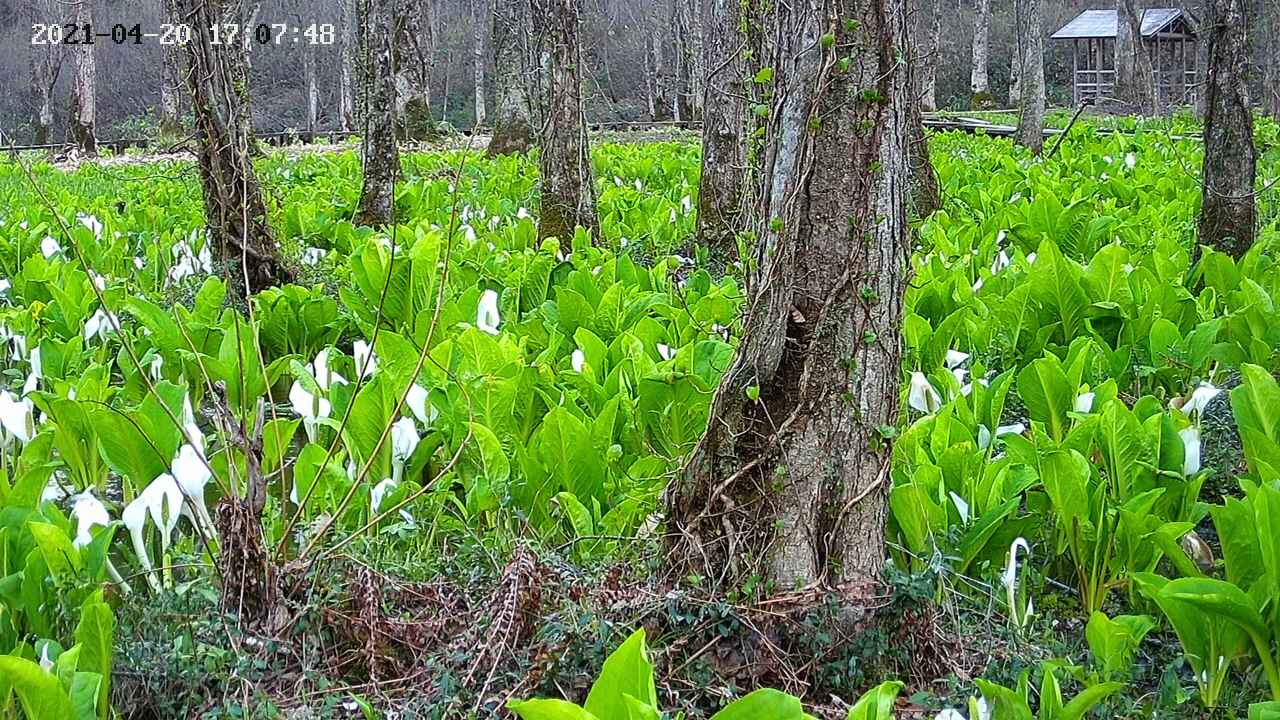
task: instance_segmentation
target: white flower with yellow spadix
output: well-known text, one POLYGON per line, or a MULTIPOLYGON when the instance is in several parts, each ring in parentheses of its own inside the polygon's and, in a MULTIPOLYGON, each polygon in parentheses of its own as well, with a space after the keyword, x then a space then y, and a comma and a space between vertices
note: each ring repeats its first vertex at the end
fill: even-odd
POLYGON ((416 448, 420 439, 417 432, 417 427, 411 418, 402 418, 392 425, 391 432, 391 440, 393 479, 397 483, 401 480, 405 464, 416 448))
POLYGON ((31 400, 27 398, 19 398, 7 391, 0 391, 0 426, 6 435, 16 439, 23 444, 29 443, 35 435, 34 407, 31 400))
POLYGON ((358 377, 366 378, 372 375, 375 371, 377 367, 377 358, 370 344, 363 340, 356 340, 353 345, 353 356, 358 377))
POLYGON ((482 294, 478 302, 476 325, 482 331, 492 335, 499 334, 499 325, 501 321, 499 310, 499 294, 491 289, 486 289, 482 294))
POLYGON ((1184 445, 1184 458, 1183 471, 1185 476, 1189 477, 1194 475, 1201 470, 1201 437, 1199 429, 1196 425, 1192 425, 1179 431, 1179 436, 1184 445))
POLYGON ((89 318, 84 327, 84 335, 86 342, 90 342, 96 337, 101 337, 105 339, 108 334, 118 331, 120 327, 118 319, 114 314, 100 308, 89 318))
MULTIPOLYGON (((105 527, 111 524, 111 518, 104 504, 93 495, 92 490, 87 490, 73 498, 71 513, 77 524, 77 532, 73 544, 77 549, 92 543, 92 529, 99 526, 105 527)), ((108 575, 126 594, 132 589, 114 566, 109 556, 104 559, 108 575)))
POLYGON ((328 400, 318 395, 314 395, 305 389, 299 381, 295 380, 290 389, 289 398, 293 411, 302 418, 305 431, 310 442, 315 442, 317 426, 319 421, 329 417, 333 408, 328 400))
POLYGON ((1018 606, 1017 595, 1018 571, 1018 550, 1022 549, 1029 558, 1031 553, 1029 545, 1024 538, 1018 537, 1010 545, 1008 561, 1002 575, 1002 583, 1005 587, 1011 623, 1017 628, 1025 627, 1034 611, 1032 599, 1028 597, 1025 609, 1018 606))
POLYGON ((923 373, 916 371, 911 374, 908 396, 908 406, 919 412, 930 414, 938 411, 942 404, 941 396, 923 373))
POLYGON ((216 530, 205 501, 205 489, 213 475, 201 452, 190 444, 184 444, 179 450, 171 465, 171 474, 194 509, 196 522, 200 524, 204 532, 210 537, 216 536, 216 530))

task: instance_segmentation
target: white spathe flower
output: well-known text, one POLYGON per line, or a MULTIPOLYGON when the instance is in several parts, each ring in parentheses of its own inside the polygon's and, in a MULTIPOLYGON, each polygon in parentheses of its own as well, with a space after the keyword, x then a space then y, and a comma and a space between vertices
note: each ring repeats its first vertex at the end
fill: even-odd
POLYGON ((1074 411, 1080 413, 1091 413, 1096 395, 1094 392, 1086 392, 1078 395, 1074 402, 1074 411))
POLYGON ((154 568, 143 535, 148 514, 147 505, 144 496, 140 495, 124 507, 122 514, 122 521, 130 533, 131 539, 138 561, 147 577, 148 582, 157 593, 160 589, 160 583, 154 572, 154 568))
POLYGON ((322 391, 328 391, 334 386, 349 384, 347 379, 329 367, 328 362, 329 348, 324 348, 317 355, 311 366, 316 383, 322 391))
POLYGON ((968 524, 970 508, 969 503, 953 491, 949 495, 961 518, 962 524, 968 524))
POLYGON ((1032 610, 1030 601, 1025 609, 1017 608, 1017 599, 1018 549, 1022 549, 1029 558, 1031 551, 1025 538, 1018 537, 1010 545, 1008 562, 1002 574, 1002 582, 1006 590, 1006 597, 1011 620, 1016 627, 1024 627, 1031 614, 1032 610))
POLYGON ((152 522, 160 529, 162 549, 166 553, 171 540, 172 534, 177 525, 183 505, 183 493, 174 477, 168 473, 163 473, 150 483, 139 496, 145 503, 152 522))
POLYGON ((525 219, 531 217, 527 209, 523 207, 519 207, 515 216, 519 219, 525 219))
POLYGON ((301 262, 306 265, 313 266, 319 264, 327 255, 327 249, 316 247, 309 247, 301 254, 301 262))
POLYGON ((946 351, 945 360, 945 364, 948 369, 956 369, 970 358, 969 354, 954 349, 950 349, 946 351))
POLYGON ((7 391, 0 391, 0 425, 7 434, 17 439, 24 444, 29 443, 35 434, 34 407, 30 399, 17 397, 7 391))
POLYGON ((205 488, 213 476, 201 452, 191 444, 183 444, 171 464, 171 473, 184 494, 194 507, 197 521, 210 536, 216 535, 216 531, 205 501, 205 488))
POLYGON ((119 330, 119 320, 113 313, 108 312, 101 307, 89 318, 84 327, 84 335, 86 342, 92 341, 95 337, 101 337, 105 339, 108 334, 119 330))
POLYGON ((571 355, 571 366, 574 372, 581 373, 584 367, 585 361, 585 355, 581 349, 575 349, 571 355))
POLYGON ((1130 152, 1125 155, 1124 161, 1127 168, 1131 170, 1136 167, 1137 159, 1134 153, 1130 152))
POLYGON ((10 280, 6 278, 0 278, 0 295, 7 295, 12 286, 10 280))
POLYGON ((92 528, 98 526, 108 526, 112 520, 104 504, 93 495, 91 489, 74 497, 71 513, 77 522, 77 530, 73 545, 78 548, 87 545, 92 542, 92 528))
POLYGON ((310 442, 315 442, 318 421, 329 417, 332 407, 328 400, 320 396, 309 393, 296 379, 290 389, 289 398, 292 409, 303 419, 304 429, 310 442))
POLYGON ((1035 263, 1037 258, 1037 255, 1034 251, 1026 256, 1027 264, 1031 265, 1035 263))
POLYGON ((1201 439, 1199 427, 1192 425, 1178 432, 1184 446, 1184 456, 1183 471, 1184 475, 1189 477, 1196 474, 1201 468, 1201 439))
POLYGON ((397 488, 398 484, 395 480, 387 478, 375 485, 371 490, 371 510, 376 513, 381 510, 382 501, 397 488))
POLYGON ((1005 250, 1001 249, 994 260, 990 268, 992 275, 998 274, 1003 270, 1007 268, 1011 265, 1011 260, 1005 250))
POLYGON ((917 411, 928 414, 936 412, 941 408, 942 398, 923 373, 917 371, 911 374, 908 398, 908 406, 917 411))
POLYGON ((675 353, 669 346, 663 343, 657 343, 656 348, 660 357, 664 360, 670 360, 674 357, 675 353))
POLYGON ((411 418, 401 418, 392 425, 391 438, 393 460, 406 461, 412 454, 420 439, 417 433, 417 427, 411 418))
POLYGON ((487 289, 482 294, 478 304, 476 326, 481 330, 492 335, 499 335, 499 325, 501 321, 499 310, 499 296, 493 289, 487 289))
POLYGON ((56 255, 62 254, 63 250, 57 240, 50 236, 46 236, 41 243, 41 252, 46 259, 50 259, 56 255))
POLYGON ((419 385, 415 384, 410 387, 406 398, 406 402, 415 418, 421 423, 424 429, 429 429, 433 422, 438 416, 438 411, 428 403, 428 391, 419 385))
POLYGON ((155 353, 150 360, 148 367, 149 374, 153 381, 159 381, 162 377, 164 358, 160 353, 155 353))
POLYGON ((96 239, 102 239, 103 224, 94 215, 78 213, 77 220, 83 225, 94 233, 96 239))
POLYGON ((1183 413, 1189 417, 1195 414, 1201 416, 1207 407, 1218 395, 1222 393, 1222 390, 1210 384, 1202 383, 1192 392, 1190 397, 1184 402, 1180 409, 1183 413))
POLYGON ((966 720, 965 716, 959 711, 955 709, 947 708, 936 714, 934 720, 966 720))
POLYGON ((55 666, 54 660, 49 657, 49 649, 50 643, 46 642, 42 648, 39 660, 40 667, 47 673, 52 673, 55 666))
POLYGON ((377 357, 369 343, 361 339, 354 342, 353 347, 353 356, 358 376, 364 378, 371 376, 375 371, 377 367, 377 357))

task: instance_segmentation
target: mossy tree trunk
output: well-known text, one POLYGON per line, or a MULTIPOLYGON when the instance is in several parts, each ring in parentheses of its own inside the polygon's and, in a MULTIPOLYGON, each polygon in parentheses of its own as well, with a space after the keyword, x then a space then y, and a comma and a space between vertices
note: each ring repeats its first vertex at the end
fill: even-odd
POLYGON ((540 214, 538 228, 539 238, 558 237, 566 246, 578 226, 587 229, 599 240, 594 175, 591 163, 589 141, 582 99, 580 31, 580 0, 533 0, 533 22, 544 60, 543 106, 546 116, 542 123, 540 162, 540 214))
POLYGON ((494 55, 494 80, 495 94, 494 129, 487 152, 491 155, 497 155, 526 152, 533 142, 532 110, 530 104, 530 78, 532 70, 528 33, 531 26, 529 0, 494 0, 492 19, 492 43, 494 55))
POLYGON ((909 248, 907 218, 910 79, 899 59, 905 55, 905 0, 824 0, 810 4, 777 5, 765 34, 779 40, 767 57, 774 72, 768 122, 747 225, 758 237, 742 342, 713 400, 707 432, 668 491, 668 569, 674 577, 701 576, 714 585, 756 583, 756 591, 875 578, 882 571, 890 448, 887 429, 897 425, 901 371, 901 326, 909 248))
POLYGON ((210 28, 236 10, 228 0, 173 0, 176 18, 193 29, 191 41, 186 44, 188 90, 191 94, 197 143, 197 158, 204 200, 206 222, 210 240, 228 268, 229 285, 241 296, 289 281, 293 275, 280 259, 268 220, 263 197, 250 157, 251 138, 245 105, 247 92, 242 53, 230 44, 214 43, 210 28))
POLYGON ((1238 258, 1244 255, 1254 242, 1257 222, 1255 187, 1257 153, 1253 137, 1253 121, 1246 84, 1249 61, 1244 0, 1208 0, 1208 19, 1205 25, 1209 53, 1204 125, 1204 153, 1202 177, 1202 206, 1199 221, 1199 241, 1238 258))
POLYGON ((385 225, 393 221, 394 187, 401 171, 396 134, 397 93, 393 26, 396 0, 360 0, 358 37, 360 80, 360 121, 362 125, 362 144, 361 149, 363 181, 357 216, 357 223, 369 225, 385 225))

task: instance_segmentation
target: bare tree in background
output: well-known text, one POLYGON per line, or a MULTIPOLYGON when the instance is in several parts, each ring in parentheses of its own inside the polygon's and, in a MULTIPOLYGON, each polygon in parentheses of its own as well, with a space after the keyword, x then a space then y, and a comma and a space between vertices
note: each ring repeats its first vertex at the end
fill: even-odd
POLYGON ((971 90, 975 107, 990 105, 990 95, 988 69, 989 45, 989 37, 991 22, 991 0, 977 0, 975 15, 975 22, 972 47, 971 90))
POLYGON ((751 583, 780 590, 878 577, 882 569, 890 445, 883 429, 897 426, 901 372, 901 326, 909 249, 906 206, 909 183, 907 163, 909 80, 904 68, 905 0, 821 0, 773 6, 768 32, 779 44, 763 63, 775 69, 768 128, 758 160, 762 164, 747 226, 758 237, 742 341, 712 403, 707 431, 668 490, 667 568, 673 577, 701 576, 713 585, 751 583))
POLYGON ((1127 112, 1148 116, 1157 113, 1154 71, 1150 55, 1141 35, 1141 18, 1132 0, 1116 0, 1117 31, 1115 45, 1115 79, 1114 92, 1116 100, 1123 104, 1127 112))
POLYGON ((927 217, 941 207, 941 196, 936 174, 932 164, 922 116, 923 97, 917 88, 921 85, 920 75, 927 71, 923 52, 918 42, 920 23, 908 23, 905 44, 906 50, 909 94, 906 108, 908 133, 906 145, 907 155, 907 166, 911 182, 910 203, 912 212, 918 217, 927 217))
POLYGON ((917 21, 926 24, 925 41, 917 46, 919 61, 917 65, 919 69, 918 76, 920 109, 925 112, 932 112, 938 110, 937 95, 937 72, 941 54, 941 30, 942 0, 923 0, 921 11, 926 15, 917 21))
POLYGON ((1041 20, 1043 7, 1040 0, 1018 0, 1023 12, 1019 13, 1019 27, 1024 30, 1020 35, 1025 51, 1021 61, 1020 84, 1020 116, 1016 134, 1016 142, 1038 155, 1043 150, 1046 103, 1046 93, 1044 69, 1044 34, 1041 20))
POLYGON ((1026 40, 1015 27, 1015 35, 1010 54, 1010 68, 1009 83, 1008 106, 1012 108, 1020 106, 1021 98, 1021 78, 1026 50, 1026 40))
POLYGON ((419 138, 432 136, 435 132, 432 114, 431 84, 434 78, 436 66, 435 52, 437 35, 435 5, 438 0, 401 0, 396 6, 394 21, 394 54, 396 115, 407 137, 419 138))
MULTIPOLYGON (((69 141, 86 154, 93 155, 97 150, 96 127, 96 67, 93 43, 80 43, 69 46, 74 60, 74 78, 68 129, 69 141)), ((73 23, 80 26, 92 23, 92 4, 87 0, 74 0, 70 5, 73 23)))
POLYGON ((355 107, 355 90, 353 82, 353 71, 357 62, 357 51, 355 39, 355 28, 357 21, 355 14, 355 0, 339 0, 339 26, 341 49, 339 64, 339 120, 342 131, 354 131, 357 126, 355 107))
POLYGON ((1265 54, 1262 107, 1274 119, 1280 122, 1280 0, 1267 0, 1262 14, 1266 29, 1264 36, 1266 50, 1265 54))
POLYGON ((673 28, 677 58, 677 80, 678 90, 675 105, 676 119, 682 121, 694 120, 700 117, 703 94, 702 89, 705 73, 702 54, 703 32, 698 0, 673 0, 673 28))
POLYGON ((397 101, 395 31, 397 0, 359 0, 358 20, 359 118, 362 128, 362 152, 363 182, 356 222, 368 225, 385 225, 393 220, 394 186, 401 169, 396 139, 397 101))
POLYGON ((534 31, 542 48, 545 97, 542 103, 546 116, 542 123, 540 158, 540 214, 538 228, 540 238, 557 237, 567 244, 578 226, 588 229, 599 243, 594 177, 582 99, 582 55, 580 45, 580 0, 532 0, 534 31))
POLYGON ((526 152, 531 145, 533 138, 532 111, 529 94, 529 78, 532 70, 527 32, 531 25, 529 0, 493 0, 491 41, 494 55, 495 116, 493 132, 487 152, 492 155, 526 152))
MULTIPOLYGON (((181 91, 183 84, 181 73, 182 60, 180 47, 176 44, 168 44, 161 47, 161 72, 159 112, 159 120, 161 131, 168 135, 175 135, 181 132, 180 110, 181 106, 181 91)), ((161 0, 159 4, 164 22, 176 26, 176 20, 173 16, 173 8, 171 3, 161 0)))
MULTIPOLYGON (((43 44, 31 44, 30 50, 31 86, 35 104, 32 115, 35 144, 44 145, 49 143, 54 121, 53 92, 63 61, 63 45, 47 43, 43 44)), ((62 20, 57 0, 27 0, 28 20, 31 24, 62 20)))
POLYGON ((1249 63, 1244 0, 1208 0, 1207 39, 1209 56, 1205 106, 1202 208, 1199 220, 1199 241, 1239 259, 1254 243, 1258 213, 1254 191, 1257 157, 1253 136, 1253 120, 1247 92, 1247 75, 1249 63))
POLYGON ((197 157, 204 199, 206 222, 210 240, 231 269, 228 273, 230 285, 242 296, 291 280, 291 274, 278 258, 275 241, 269 225, 261 191, 250 157, 250 132, 245 120, 242 56, 231 43, 214 43, 210 28, 234 11, 234 0, 173 0, 176 18, 193 29, 191 40, 185 46, 188 63, 186 74, 192 101, 198 148, 197 157))
POLYGON ((487 0, 469 0, 469 7, 473 28, 473 61, 474 83, 475 125, 484 125, 487 121, 485 89, 485 66, 484 31, 485 21, 489 16, 487 0))
POLYGON ((701 8, 704 33, 703 64, 708 70, 703 104, 702 155, 698 211, 698 240, 709 251, 718 265, 725 265, 737 256, 737 235, 740 228, 747 178, 747 136, 748 110, 742 79, 750 75, 744 60, 746 42, 743 30, 743 0, 702 0, 701 8))

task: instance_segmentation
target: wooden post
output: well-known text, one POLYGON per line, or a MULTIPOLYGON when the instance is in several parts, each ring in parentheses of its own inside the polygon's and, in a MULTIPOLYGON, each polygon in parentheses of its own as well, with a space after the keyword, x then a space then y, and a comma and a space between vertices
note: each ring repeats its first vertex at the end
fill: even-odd
POLYGON ((1073 64, 1073 71, 1072 75, 1073 87, 1073 105, 1079 106, 1081 99, 1079 75, 1079 40, 1073 38, 1073 50, 1072 54, 1073 64))

